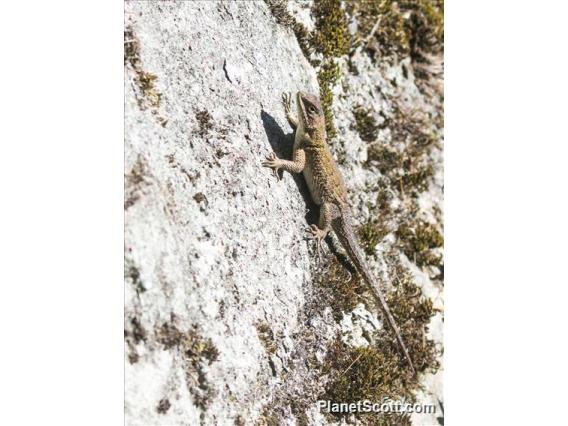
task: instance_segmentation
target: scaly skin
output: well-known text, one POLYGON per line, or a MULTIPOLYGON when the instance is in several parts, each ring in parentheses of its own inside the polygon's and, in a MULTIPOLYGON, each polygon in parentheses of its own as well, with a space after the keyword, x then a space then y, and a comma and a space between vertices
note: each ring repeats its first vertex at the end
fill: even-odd
POLYGON ((277 177, 280 169, 293 173, 303 172, 313 200, 320 208, 319 225, 312 224, 307 230, 317 242, 318 253, 321 257, 321 243, 332 228, 357 270, 371 289, 390 326, 394 332, 402 352, 408 363, 413 374, 416 374, 411 358, 379 285, 372 275, 353 229, 350 210, 347 199, 347 191, 342 177, 327 145, 324 114, 317 96, 298 91, 296 98, 298 109, 297 119, 291 112, 291 95, 283 94, 283 104, 288 121, 296 133, 292 161, 278 159, 272 152, 262 164, 272 169, 277 177))

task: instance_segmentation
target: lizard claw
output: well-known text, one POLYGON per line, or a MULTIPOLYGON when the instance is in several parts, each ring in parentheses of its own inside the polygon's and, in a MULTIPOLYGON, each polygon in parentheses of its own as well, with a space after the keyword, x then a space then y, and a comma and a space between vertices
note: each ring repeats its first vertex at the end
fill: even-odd
POLYGON ((290 125, 295 131, 298 126, 298 120, 294 115, 292 112, 291 102, 292 100, 292 96, 290 92, 286 93, 282 93, 282 103, 286 117, 290 125))
POLYGON ((279 164, 279 160, 276 156, 274 152, 271 152, 266 158, 266 160, 262 162, 262 166, 266 167, 271 168, 274 176, 279 180, 280 180, 279 170, 280 170, 279 164))
POLYGON ((307 235, 308 233, 308 238, 313 238, 316 242, 316 247, 319 260, 322 261, 322 253, 323 251, 322 246, 322 242, 325 237, 326 233, 323 230, 319 229, 317 225, 313 224, 311 226, 306 229, 307 235))
POLYGON ((282 101, 284 109, 286 114, 289 114, 291 111, 291 93, 287 92, 289 93, 283 93, 282 96, 282 101))

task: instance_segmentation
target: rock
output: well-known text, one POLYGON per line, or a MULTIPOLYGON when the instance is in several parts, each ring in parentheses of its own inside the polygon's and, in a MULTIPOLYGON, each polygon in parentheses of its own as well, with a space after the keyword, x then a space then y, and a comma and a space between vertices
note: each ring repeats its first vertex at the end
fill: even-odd
POLYGON ((370 342, 369 339, 375 331, 381 329, 382 325, 372 313, 366 310, 364 304, 358 304, 354 310, 344 315, 340 323, 342 337, 342 341, 351 346, 358 347, 363 347, 368 346, 370 342))
MULTIPOLYGON (((251 424, 273 416, 294 425, 300 416, 321 425, 326 419, 311 406, 302 415, 291 403, 304 395, 320 394, 326 379, 312 366, 323 364, 327 348, 343 329, 345 338, 360 343, 365 329, 370 332, 380 326, 376 315, 361 305, 345 316, 346 324, 335 321, 329 307, 320 303, 322 289, 315 287, 313 278, 318 269, 311 244, 303 239, 308 209, 313 209, 302 180, 285 174, 279 182, 260 163, 273 150, 280 157, 290 156, 292 136, 281 105, 281 93, 301 90, 319 93, 317 74, 303 54, 292 31, 278 24, 264 2, 125 2, 126 27, 125 54, 125 302, 126 373, 125 408, 127 425, 251 424)), ((358 221, 364 222, 366 205, 375 203, 376 192, 366 192, 376 175, 361 166, 367 156, 366 145, 353 128, 352 105, 370 102, 378 112, 385 104, 375 91, 357 94, 359 85, 390 86, 382 72, 360 58, 360 66, 369 68, 369 74, 346 78, 352 89, 337 88, 334 109, 339 136, 336 147, 346 154, 342 165, 358 221)), ((411 96, 419 97, 412 82, 400 78, 400 69, 388 69, 411 96)), ((310 18, 302 2, 293 2, 292 9, 296 16, 310 18)), ((433 286, 426 276, 423 286, 433 286)))

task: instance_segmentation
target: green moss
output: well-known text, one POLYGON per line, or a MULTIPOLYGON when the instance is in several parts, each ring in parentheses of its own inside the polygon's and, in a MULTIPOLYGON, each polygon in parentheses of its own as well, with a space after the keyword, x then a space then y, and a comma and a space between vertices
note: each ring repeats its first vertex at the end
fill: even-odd
POLYGON ((376 247, 384 238, 389 232, 383 221, 378 221, 372 220, 359 227, 358 232, 361 244, 365 252, 369 255, 374 256, 376 247))
MULTIPOLYGON (((444 0, 380 0, 374 1, 358 0, 346 2, 346 10, 350 17, 358 22, 358 33, 352 46, 362 46, 374 61, 386 61, 395 63, 406 57, 410 57, 416 84, 421 91, 431 98, 443 97, 443 83, 442 78, 443 68, 444 30, 444 0)), ((407 79, 408 73, 407 67, 402 67, 403 74, 407 79)))
POLYGON ((213 344, 210 339, 206 339, 200 336, 195 329, 191 329, 186 332, 182 332, 172 323, 164 323, 160 329, 156 332, 158 342, 162 343, 166 349, 177 347, 181 350, 183 354, 191 359, 195 363, 201 361, 205 361, 210 364, 218 359, 219 352, 213 344))
POLYGON ((410 260, 415 262, 419 266, 427 266, 431 265, 440 267, 442 263, 442 256, 433 252, 434 249, 438 249, 443 247, 444 241, 442 234, 432 224, 419 220, 413 223, 404 223, 400 225, 396 233, 402 250, 410 260))
POLYGON ((129 350, 128 360, 132 364, 138 362, 140 357, 137 351, 136 347, 140 342, 146 342, 148 337, 147 332, 142 325, 138 317, 131 317, 128 322, 124 330, 124 334, 125 342, 129 350))
POLYGON ((295 34, 301 49, 306 57, 314 67, 318 67, 318 81, 320 88, 320 99, 326 122, 326 130, 328 138, 333 139, 336 135, 332 109, 333 101, 332 87, 339 81, 341 74, 339 67, 333 58, 347 54, 351 44, 351 40, 347 25, 347 17, 339 0, 315 0, 311 10, 315 20, 315 29, 311 33, 287 11, 287 0, 265 0, 272 14, 278 23, 293 30, 295 34), (314 60, 311 56, 314 50, 323 56, 322 60, 314 60))
POLYGON ((129 65, 133 69, 135 74, 134 81, 138 87, 142 95, 137 95, 137 100, 140 108, 144 109, 148 107, 159 108, 162 94, 155 88, 155 81, 157 80, 157 76, 148 72, 143 69, 140 54, 140 45, 139 41, 131 27, 126 27, 124 34, 124 59, 125 65, 129 65))
POLYGON ((367 289, 360 277, 355 271, 349 271, 346 267, 347 264, 344 258, 337 259, 334 255, 330 260, 323 271, 317 275, 315 284, 324 288, 330 288, 329 299, 325 301, 331 306, 335 319, 340 320, 345 312, 351 312, 357 305, 365 300, 362 295, 367 289))
POLYGON ((139 295, 147 290, 143 283, 141 279, 139 270, 130 260, 126 259, 125 262, 125 278, 129 278, 137 293, 139 295))
POLYGON ((369 1, 357 1, 347 2, 347 12, 358 21, 360 39, 365 40, 368 51, 374 58, 377 52, 381 58, 389 58, 409 56, 413 57, 427 53, 439 53, 443 48, 444 26, 444 19, 443 12, 444 4, 443 0, 391 0, 369 1))
POLYGON ((391 147, 384 145, 378 145, 369 150, 368 155, 368 161, 377 163, 378 168, 382 174, 390 178, 394 188, 403 196, 409 195, 415 197, 427 190, 435 171, 431 160, 423 156, 417 155, 408 149, 400 152, 391 147))
POLYGON ((347 19, 346 14, 341 5, 340 0, 315 0, 311 10, 313 16, 315 20, 315 30, 312 35, 311 42, 317 52, 323 55, 324 59, 318 72, 318 80, 320 88, 320 98, 325 117, 326 125, 326 132, 330 140, 333 139, 337 134, 334 122, 334 118, 332 110, 333 100, 332 88, 339 81, 341 74, 339 67, 333 58, 342 56, 348 53, 351 42, 350 36, 347 27, 347 19))
POLYGON ((125 183, 124 187, 125 195, 124 209, 126 210, 133 206, 136 202, 140 200, 143 192, 143 188, 148 185, 149 174, 145 163, 143 160, 142 156, 139 155, 128 174, 125 175, 125 183))
POLYGON ((372 165, 376 166, 383 176, 388 177, 395 188, 403 197, 409 195, 415 197, 427 190, 435 171, 430 156, 432 149, 437 146, 437 136, 431 131, 432 123, 429 117, 415 112, 404 112, 395 105, 393 113, 386 117, 385 126, 390 128, 392 144, 370 144, 368 151, 367 166, 372 165))
POLYGON ((403 56, 410 52, 409 38, 404 26, 405 20, 397 2, 386 0, 378 1, 355 1, 347 3, 347 12, 358 21, 358 30, 359 42, 366 42, 365 46, 373 58, 377 52, 382 56, 391 57, 396 54, 403 56))
POLYGON ((395 169, 401 166, 401 154, 388 145, 380 143, 382 144, 376 144, 369 146, 367 164, 375 163, 381 173, 391 178, 395 169))
POLYGON ((387 145, 382 144, 372 146, 368 152, 368 162, 376 164, 381 173, 389 178, 392 183, 394 188, 403 196, 410 195, 416 197, 423 191, 427 190, 431 179, 434 173, 434 169, 430 161, 426 158, 413 155, 411 151, 407 149, 401 152, 387 145))
MULTIPOLYGON (((377 343, 363 348, 351 348, 338 339, 328 353, 324 367, 324 372, 330 375, 331 379, 324 394, 320 399, 328 399, 334 402, 355 402, 365 400, 381 402, 383 398, 416 400, 415 394, 420 388, 418 378, 413 376, 400 353, 396 338, 387 326, 377 334, 377 343)), ((418 373, 436 372, 439 366, 440 351, 427 335, 428 324, 435 312, 429 299, 423 297, 420 289, 415 283, 411 273, 393 255, 389 255, 389 275, 394 277, 394 291, 386 295, 387 301, 399 327, 415 367, 418 373)), ((364 424, 409 424, 408 420, 397 415, 393 417, 360 414, 356 416, 364 424)))
POLYGON ((149 105, 153 107, 159 107, 161 99, 161 94, 157 90, 154 83, 157 79, 156 75, 146 72, 140 72, 138 75, 138 82, 139 86, 143 93, 149 105))
MULTIPOLYGON (((340 403, 355 403, 366 400, 377 402, 382 402, 383 398, 400 399, 404 397, 409 401, 408 394, 412 395, 411 387, 408 379, 397 376, 395 372, 399 369, 397 355, 380 349, 374 346, 362 348, 353 348, 349 347, 338 340, 333 348, 329 353, 327 361, 331 364, 336 376, 331 385, 322 399, 340 403)), ((375 424, 380 425, 410 425, 409 419, 400 415, 390 415, 374 414, 356 414, 358 421, 365 425, 375 424)), ((340 413, 332 413, 333 416, 342 417, 340 413)))
POLYGON ((304 25, 297 21, 287 10, 287 0, 265 0, 265 1, 277 23, 286 27, 292 30, 305 57, 309 60, 313 49, 310 43, 311 34, 304 25))
POLYGON ((312 34, 312 43, 316 51, 322 54, 327 58, 332 57, 339 57, 348 53, 349 47, 351 42, 347 24, 346 12, 342 9, 340 0, 315 0, 311 10, 313 16, 315 20, 316 31, 312 34))
MULTIPOLYGON (((287 402, 291 412, 295 419, 298 426, 309 426, 313 424, 309 419, 306 413, 313 406, 307 401, 296 398, 289 398, 287 402)), ((280 425, 284 424, 283 422, 279 422, 280 425)))
MULTIPOLYGON (((436 266, 443 273, 443 256, 440 249, 443 245, 443 236, 436 230, 442 227, 435 223, 427 223, 420 219, 420 207, 418 203, 419 196, 429 189, 435 172, 434 161, 432 154, 434 149, 439 149, 436 125, 436 117, 432 118, 422 113, 402 110, 393 103, 394 110, 388 115, 384 115, 386 125, 391 132, 391 143, 374 143, 369 145, 367 166, 377 167, 384 179, 379 185, 383 188, 378 195, 378 209, 374 213, 374 223, 382 223, 391 222, 398 238, 398 245, 408 258, 419 266, 436 266), (401 199, 394 212, 389 206, 390 195, 394 193, 401 199)), ((370 243, 368 249, 372 250, 377 238, 367 238, 370 243)), ((364 236, 373 237, 372 228, 366 230, 364 236)), ((438 215, 437 223, 441 223, 442 217, 438 215)), ((443 274, 433 278, 439 279, 443 274)))
POLYGON ((430 179, 434 176, 434 167, 431 163, 422 164, 418 167, 413 167, 409 160, 404 161, 403 166, 407 172, 401 177, 400 181, 402 188, 411 188, 418 192, 425 192, 428 188, 430 179))
POLYGON ((378 190, 377 197, 377 206, 379 210, 385 215, 389 214, 391 211, 390 203, 393 198, 392 192, 387 189, 383 184, 378 190))
POLYGON ((210 386, 204 371, 204 366, 209 365, 217 360, 219 356, 219 352, 210 339, 203 338, 194 327, 185 332, 179 331, 173 320, 170 322, 166 322, 155 332, 157 341, 163 345, 165 349, 177 349, 181 355, 183 360, 186 377, 186 383, 189 390, 192 394, 196 405, 202 409, 206 408, 213 395, 213 390, 210 386))
POLYGON ((341 75, 338 65, 333 60, 329 60, 322 65, 317 76, 320 88, 320 100, 324 113, 326 125, 326 132, 329 139, 333 139, 337 133, 335 128, 332 108, 333 102, 333 97, 332 88, 338 81, 341 75))
POLYGON ((377 139, 378 133, 379 128, 375 119, 372 114, 370 109, 367 109, 361 106, 357 106, 353 111, 354 116, 357 130, 362 140, 368 142, 372 142, 377 139))
POLYGON ((406 30, 409 36, 411 51, 411 55, 419 54, 419 50, 429 53, 438 53, 443 50, 444 36, 444 0, 407 0, 402 2, 403 8, 410 11, 410 18, 406 23, 406 30))
POLYGON ((294 33, 303 52, 307 59, 311 61, 311 54, 315 51, 322 54, 325 58, 338 57, 348 53, 351 42, 351 38, 347 26, 347 17, 345 12, 341 6, 341 0, 314 0, 311 11, 315 21, 315 30, 310 33, 305 26, 296 20, 287 10, 287 0, 264 0, 269 8, 272 15, 279 24, 291 29, 294 33))
POLYGON ((278 417, 273 413, 272 413, 270 409, 267 405, 258 419, 255 424, 257 426, 279 426, 280 424, 278 417))
POLYGON ((139 42, 137 38, 134 33, 133 29, 129 26, 124 30, 124 65, 130 64, 134 67, 136 63, 140 61, 139 52, 139 42))
POLYGON ((265 349, 268 354, 272 354, 276 352, 277 347, 275 337, 275 335, 273 331, 267 323, 262 322, 255 324, 255 328, 257 329, 258 337, 265 349))
POLYGON ((309 58, 312 52, 312 48, 309 43, 309 38, 310 34, 304 25, 297 21, 294 21, 293 26, 292 24, 292 29, 298 41, 300 47, 305 57, 309 58))

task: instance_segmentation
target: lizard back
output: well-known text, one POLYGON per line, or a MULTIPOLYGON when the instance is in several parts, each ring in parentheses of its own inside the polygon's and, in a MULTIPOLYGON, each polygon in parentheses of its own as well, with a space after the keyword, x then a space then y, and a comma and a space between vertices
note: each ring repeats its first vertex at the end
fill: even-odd
POLYGON ((324 202, 329 202, 341 205, 347 204, 347 191, 342 177, 328 147, 324 146, 309 146, 304 148, 306 156, 306 165, 303 172, 308 186, 314 202, 319 206, 324 202))

